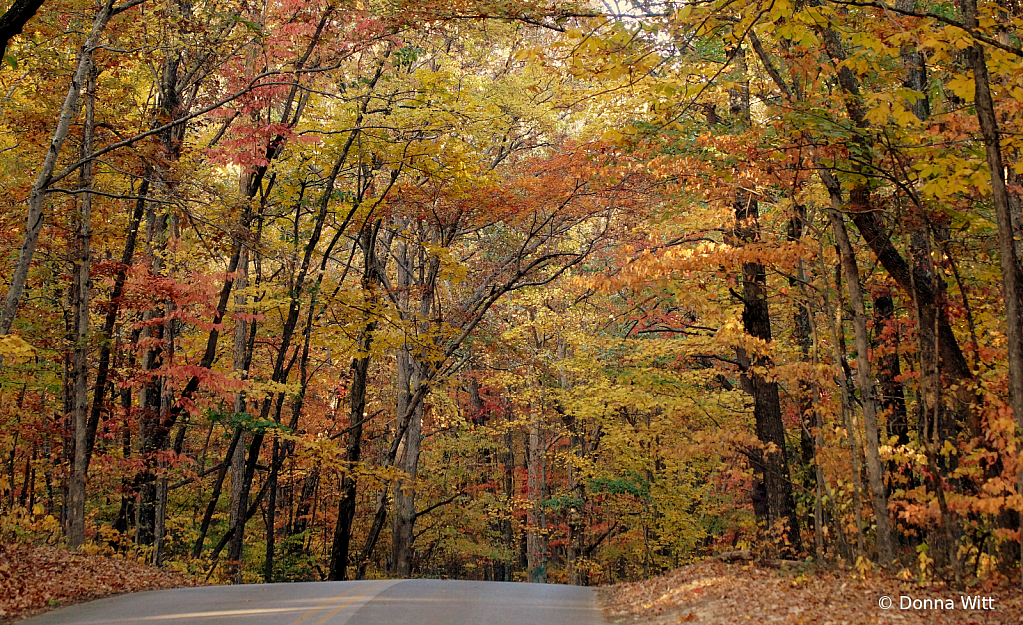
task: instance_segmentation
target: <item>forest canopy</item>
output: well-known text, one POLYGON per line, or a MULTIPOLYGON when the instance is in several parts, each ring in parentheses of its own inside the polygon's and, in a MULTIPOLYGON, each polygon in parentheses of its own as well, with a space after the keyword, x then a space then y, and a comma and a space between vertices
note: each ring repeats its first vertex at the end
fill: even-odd
POLYGON ((892 569, 916 578, 1019 583, 1023 471, 1023 232, 1023 10, 1016 2, 882 0, 737 1, 330 0, 14 0, 0 5, 0 474, 0 540, 121 554, 210 580, 240 582, 424 576, 592 584, 643 579, 705 556, 747 550, 765 557, 892 569))

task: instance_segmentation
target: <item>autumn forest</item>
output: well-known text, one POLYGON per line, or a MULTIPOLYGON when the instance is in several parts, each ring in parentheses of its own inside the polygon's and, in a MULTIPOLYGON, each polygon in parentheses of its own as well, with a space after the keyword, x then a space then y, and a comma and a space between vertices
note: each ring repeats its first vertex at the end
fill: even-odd
POLYGON ((55 546, 137 560, 217 583, 429 577, 596 585, 642 579, 721 553, 904 573, 908 578, 1020 584, 1023 471, 1023 7, 1014 0, 592 0, 7 0, 0 10, 0 542, 55 546))

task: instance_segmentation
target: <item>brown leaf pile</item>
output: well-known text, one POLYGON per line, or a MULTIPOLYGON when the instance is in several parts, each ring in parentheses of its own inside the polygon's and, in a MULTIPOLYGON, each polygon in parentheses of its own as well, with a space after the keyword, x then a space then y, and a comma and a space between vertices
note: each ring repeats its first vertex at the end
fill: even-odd
POLYGON ((891 578, 867 579, 845 572, 806 573, 798 570, 782 570, 710 561, 682 568, 656 579, 604 588, 599 593, 606 621, 626 625, 673 625, 683 623, 694 625, 726 625, 772 623, 788 625, 808 624, 835 625, 981 625, 1018 624, 1023 622, 1023 594, 1018 589, 972 590, 959 593, 939 583, 925 587, 891 578), (954 600, 955 608, 900 609, 900 597, 922 600, 954 600), (962 609, 961 596, 990 597, 993 610, 962 609), (887 611, 878 607, 882 597, 891 597, 893 604, 887 611))
POLYGON ((174 573, 126 560, 78 554, 55 548, 38 548, 0 544, 0 625, 11 623, 61 606, 124 593, 196 585, 193 581, 174 573))

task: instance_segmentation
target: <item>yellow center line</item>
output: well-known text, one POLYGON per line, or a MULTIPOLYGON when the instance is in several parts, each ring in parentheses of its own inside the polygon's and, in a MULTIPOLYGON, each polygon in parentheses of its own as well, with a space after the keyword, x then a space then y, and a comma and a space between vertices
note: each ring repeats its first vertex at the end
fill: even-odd
MULTIPOLYGON (((380 586, 383 582, 374 584, 365 584, 350 590, 363 590, 358 595, 348 595, 348 590, 311 609, 302 616, 289 625, 298 625, 318 612, 326 608, 347 597, 350 600, 344 603, 334 612, 328 615, 328 618, 344 607, 348 605, 355 599, 362 596, 374 588, 380 586)), ((323 619, 314 625, 321 625, 327 619, 323 619)))
POLYGON ((389 583, 390 580, 385 580, 375 584, 364 590, 359 594, 348 597, 348 600, 343 603, 319 620, 313 625, 322 625, 342 610, 352 604, 357 599, 363 596, 373 590, 389 583))

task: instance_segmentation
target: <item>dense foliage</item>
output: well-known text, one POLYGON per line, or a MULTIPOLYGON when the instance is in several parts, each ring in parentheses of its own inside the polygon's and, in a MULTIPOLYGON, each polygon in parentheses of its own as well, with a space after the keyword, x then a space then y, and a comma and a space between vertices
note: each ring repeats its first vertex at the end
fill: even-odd
POLYGON ((590 584, 644 578, 708 554, 751 548, 767 557, 887 567, 921 578, 1019 580, 1023 477, 1023 272, 1020 264, 1023 126, 1023 14, 1015 3, 743 0, 593 3, 276 0, 256 5, 232 0, 49 0, 3 5, 0 80, 0 263, 7 287, 0 323, 0 539, 124 553, 215 580, 272 581, 417 575, 590 584))

